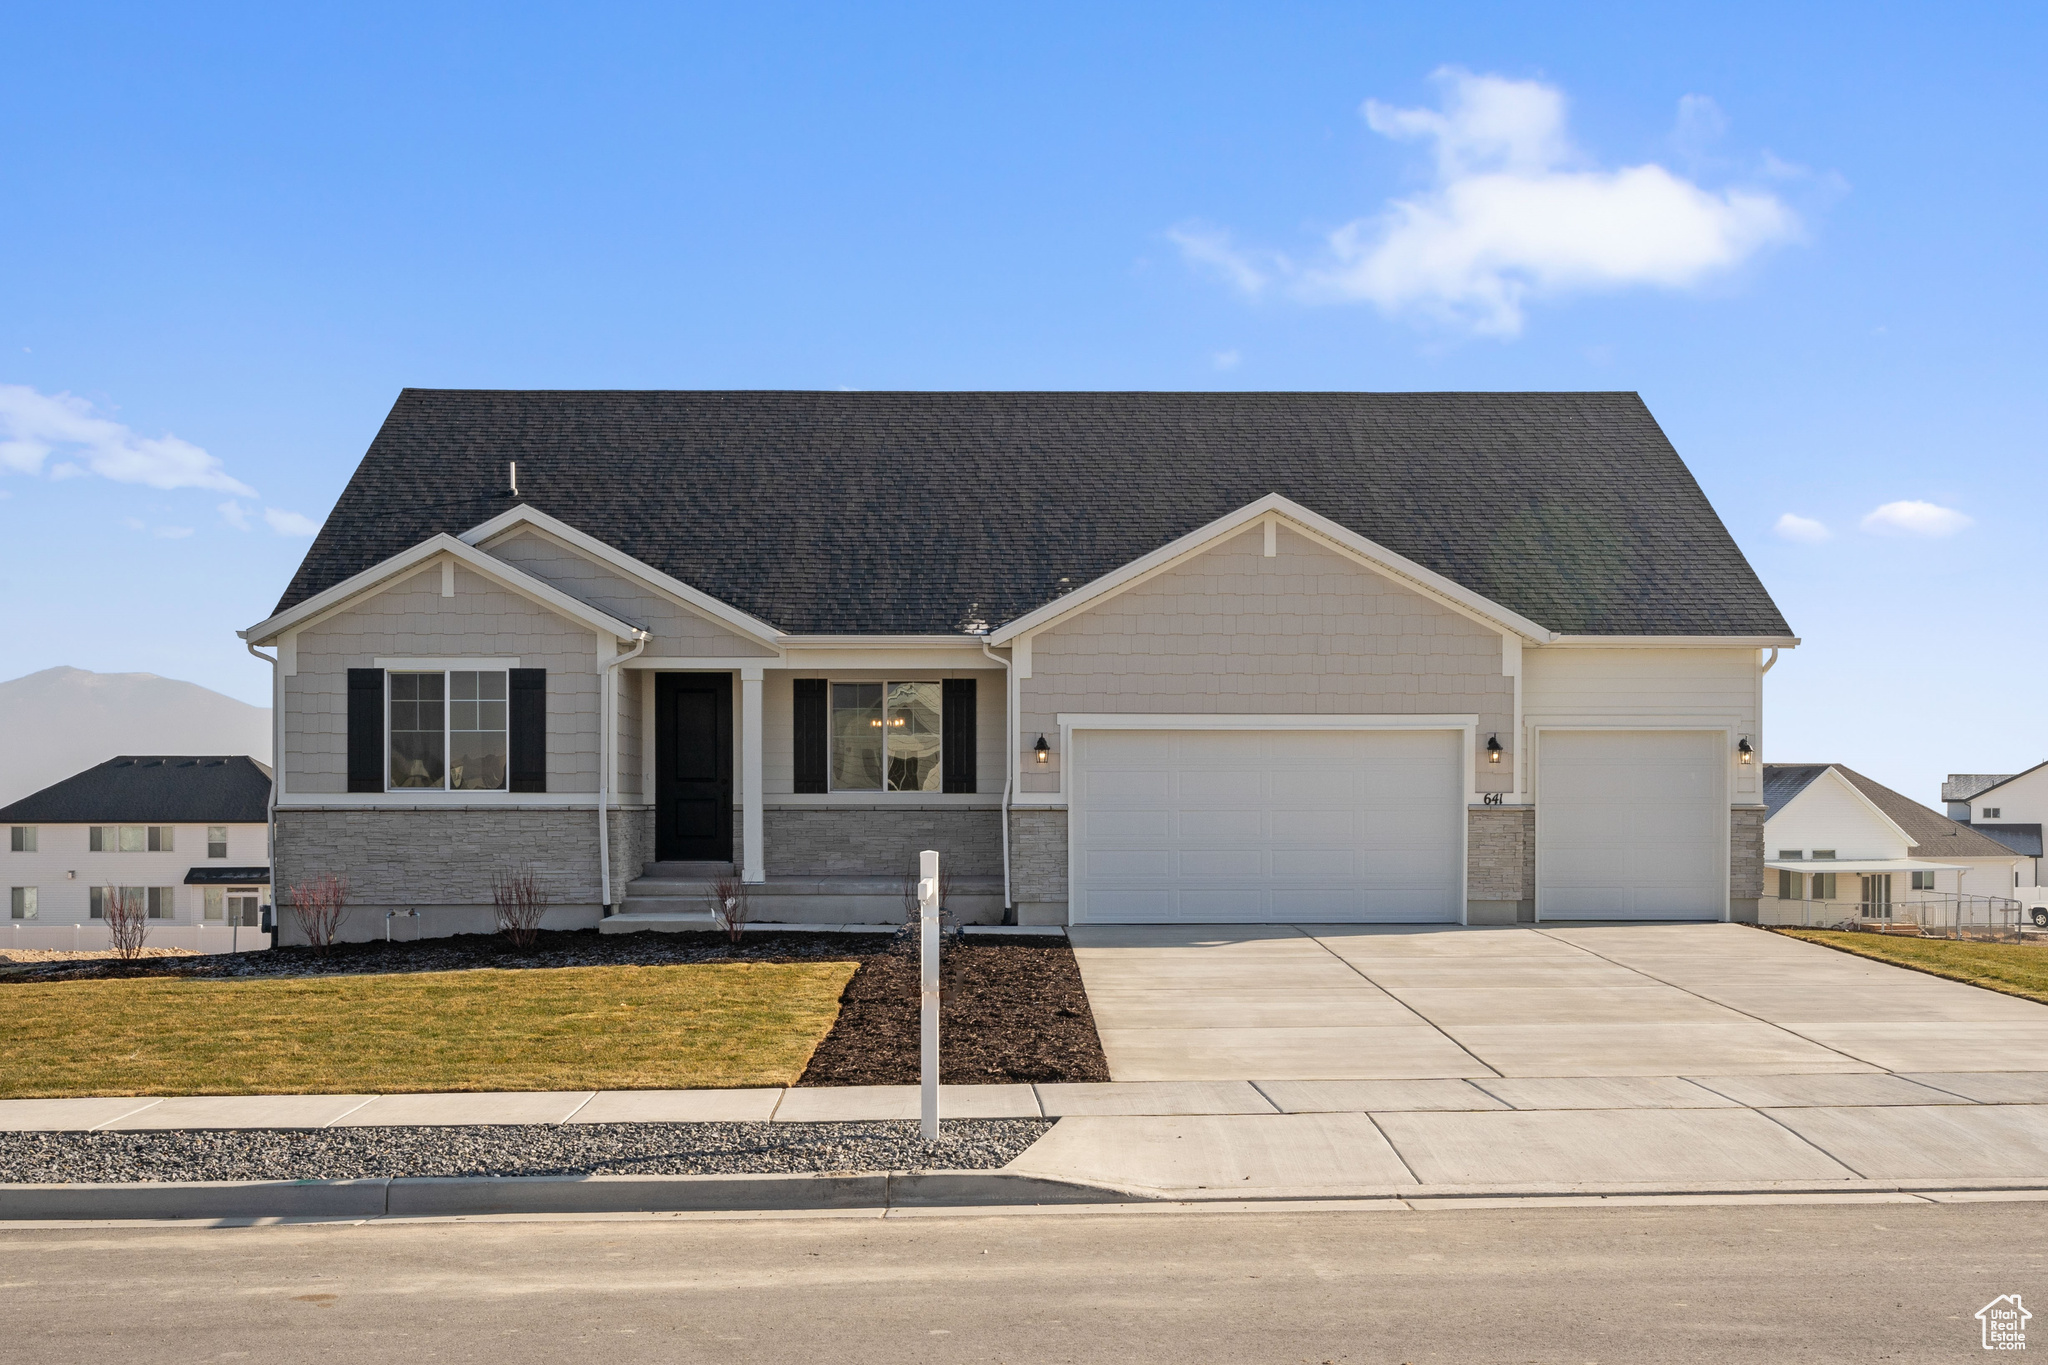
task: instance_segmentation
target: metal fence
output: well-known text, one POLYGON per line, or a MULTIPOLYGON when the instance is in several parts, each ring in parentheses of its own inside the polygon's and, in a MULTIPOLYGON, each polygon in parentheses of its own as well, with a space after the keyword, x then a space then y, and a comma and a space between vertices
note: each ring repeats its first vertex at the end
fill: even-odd
POLYGON ((1816 928, 1896 934, 1905 936, 2011 942, 2021 939, 2023 906, 2012 898, 1920 892, 1908 899, 1874 899, 1865 901, 1852 898, 1828 900, 1766 898, 1760 904, 1760 922, 1767 926, 1816 928))

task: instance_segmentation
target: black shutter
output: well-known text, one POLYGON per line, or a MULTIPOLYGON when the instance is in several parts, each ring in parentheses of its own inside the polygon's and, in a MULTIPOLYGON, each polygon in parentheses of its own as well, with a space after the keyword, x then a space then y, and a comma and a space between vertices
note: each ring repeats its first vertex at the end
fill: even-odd
POLYGON ((349 668, 348 673, 347 741, 348 791, 376 793, 384 791, 384 671, 376 668, 349 668))
POLYGON ((509 789, 514 792, 543 792, 547 791, 546 772, 547 729, 545 669, 518 668, 509 671, 509 789))
POLYGON ((976 791, 976 680, 972 678, 944 679, 942 686, 942 790, 948 793, 972 793, 976 791))
POLYGON ((793 734, 794 790, 798 793, 825 793, 828 789, 828 736, 829 724, 827 679, 793 679, 793 734))

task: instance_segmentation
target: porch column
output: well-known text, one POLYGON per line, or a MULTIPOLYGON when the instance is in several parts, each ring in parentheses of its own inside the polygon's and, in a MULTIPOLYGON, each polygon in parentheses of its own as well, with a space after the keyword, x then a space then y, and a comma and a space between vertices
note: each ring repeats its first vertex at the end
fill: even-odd
POLYGON ((741 667, 741 741, 742 837, 741 880, 747 883, 765 883, 763 815, 763 665, 750 665, 741 667))

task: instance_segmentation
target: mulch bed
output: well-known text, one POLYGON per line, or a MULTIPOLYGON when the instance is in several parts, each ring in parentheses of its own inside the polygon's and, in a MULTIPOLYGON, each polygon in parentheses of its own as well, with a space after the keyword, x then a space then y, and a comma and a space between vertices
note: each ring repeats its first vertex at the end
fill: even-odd
MULTIPOLYGON (((1110 1077, 1074 954, 1063 937, 980 935, 946 942, 942 952, 941 1081, 951 1084, 1109 1081, 1110 1077)), ((817 1049, 798 1084, 805 1086, 916 1084, 920 1077, 919 963, 907 936, 886 951, 866 957, 844 991, 838 1021, 817 1049)))

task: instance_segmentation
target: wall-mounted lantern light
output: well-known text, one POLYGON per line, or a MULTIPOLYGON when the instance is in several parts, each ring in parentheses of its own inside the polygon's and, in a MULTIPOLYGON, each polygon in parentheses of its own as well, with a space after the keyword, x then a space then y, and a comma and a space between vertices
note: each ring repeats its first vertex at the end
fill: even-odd
POLYGON ((1503 747, 1499 744, 1497 734, 1489 737, 1486 746, 1487 761, 1491 764, 1497 765, 1502 761, 1503 747))
POLYGON ((1051 751, 1045 737, 1042 733, 1038 737, 1033 750, 1036 761, 1040 766, 1048 765, 1051 751))
POLYGON ((1739 740, 1737 748, 1738 762, 1745 766, 1752 764, 1754 759, 1754 750, 1748 737, 1744 737, 1739 740))

